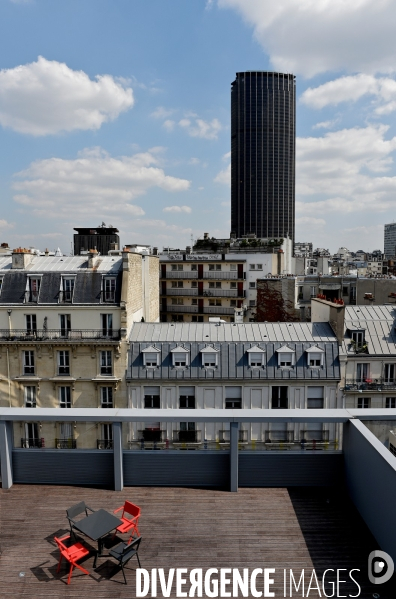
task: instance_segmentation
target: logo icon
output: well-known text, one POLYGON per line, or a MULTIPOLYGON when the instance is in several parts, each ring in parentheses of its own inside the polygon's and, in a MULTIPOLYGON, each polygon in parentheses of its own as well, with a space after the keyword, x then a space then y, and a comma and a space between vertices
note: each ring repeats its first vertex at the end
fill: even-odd
POLYGON ((382 584, 388 581, 392 576, 394 572, 394 563, 392 557, 384 551, 376 550, 371 552, 368 559, 368 577, 370 582, 375 585, 382 584))

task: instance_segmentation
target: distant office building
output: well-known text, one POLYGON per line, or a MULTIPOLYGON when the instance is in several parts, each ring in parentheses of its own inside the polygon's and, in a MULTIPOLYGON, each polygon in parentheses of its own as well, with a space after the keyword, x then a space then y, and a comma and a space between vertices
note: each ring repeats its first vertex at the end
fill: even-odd
POLYGON ((396 256, 396 223, 392 223, 388 224, 385 224, 384 229, 384 250, 385 258, 388 259, 396 256))
POLYGON ((294 243, 295 234, 295 112, 295 75, 270 72, 247 72, 237 73, 231 89, 231 233, 237 237, 254 233, 259 238, 284 238, 288 235, 294 243))
POLYGON ((118 233, 118 229, 110 226, 108 228, 103 222, 101 226, 94 228, 73 228, 78 233, 73 235, 74 243, 74 255, 79 255, 82 250, 87 251, 95 249, 102 255, 107 255, 110 250, 115 250, 119 249, 120 240, 118 233))

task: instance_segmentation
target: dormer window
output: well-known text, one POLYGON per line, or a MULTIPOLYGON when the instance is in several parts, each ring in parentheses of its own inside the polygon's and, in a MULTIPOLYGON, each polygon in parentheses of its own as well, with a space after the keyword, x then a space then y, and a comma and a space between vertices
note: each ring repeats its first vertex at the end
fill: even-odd
POLYGON ((210 346, 208 346, 201 350, 200 351, 202 358, 202 366, 205 368, 216 368, 218 365, 218 355, 220 350, 210 346))
POLYGON ((283 346, 276 350, 278 357, 278 367, 285 368, 292 368, 295 364, 295 351, 287 346, 283 346))
POLYGON ((365 331, 363 330, 355 330, 357 331, 352 331, 351 335, 352 341, 355 345, 357 347, 361 347, 364 345, 365 341, 365 331))
POLYGON ((248 360, 249 366, 252 368, 260 368, 264 366, 264 364, 265 350, 257 346, 254 346, 247 350, 248 360))
POLYGON ((116 279, 115 277, 104 277, 103 280, 103 289, 102 296, 103 302, 108 302, 112 303, 115 302, 116 279))
POLYGON ((179 346, 171 350, 172 358, 172 364, 173 366, 178 368, 187 367, 189 364, 189 351, 183 347, 179 346))
POLYGON ((143 358, 143 363, 146 368, 155 368, 159 366, 160 353, 159 349, 153 346, 150 346, 142 350, 143 358))
POLYGON ((322 367, 324 362, 324 350, 315 345, 310 347, 306 351, 307 355, 308 367, 313 368, 322 367))
POLYGON ((62 286, 60 300, 62 302, 72 303, 74 288, 75 278, 73 277, 62 277, 62 286))
POLYGON ((39 293, 41 281, 41 277, 28 277, 28 282, 27 301, 29 302, 33 302, 37 303, 39 298, 39 293))

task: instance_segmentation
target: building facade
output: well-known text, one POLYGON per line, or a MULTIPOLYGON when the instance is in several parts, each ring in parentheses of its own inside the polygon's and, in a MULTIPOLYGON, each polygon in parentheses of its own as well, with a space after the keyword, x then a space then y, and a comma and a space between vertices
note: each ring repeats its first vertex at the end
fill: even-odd
MULTIPOLYGON (((147 320, 158 321, 158 258, 130 252, 101 256, 95 250, 86 256, 67 257, 39 256, 19 247, 12 255, 0 257, 0 407, 50 408, 61 409, 73 408, 126 407, 125 375, 128 335, 134 321, 147 320)), ((28 447, 84 448, 109 447, 112 443, 112 427, 106 421, 94 426, 87 424, 57 423, 55 410, 53 423, 34 424, 22 421, 14 432, 15 446, 28 447)))
POLYGON ((231 232, 238 237, 253 233, 262 238, 284 238, 288 235, 294 244, 295 237, 295 116, 296 111, 295 80, 294 75, 262 71, 256 72, 238 72, 231 88, 231 232))
POLYGON ((384 253, 386 259, 390 259, 396 256, 396 223, 384 224, 384 253))
MULTIPOLYGON (((328 323, 270 324, 161 323, 157 325, 136 322, 131 331, 127 378, 129 409, 165 409, 178 408, 191 410, 191 422, 183 423, 129 423, 129 448, 169 447, 169 442, 174 445, 194 448, 225 447, 229 444, 229 426, 226 422, 194 423, 194 409, 250 409, 254 410, 267 409, 311 408, 316 409, 340 407, 337 389, 340 374, 337 339, 328 323)), ((336 446, 339 439, 338 425, 318 423, 289 424, 285 422, 265 423, 245 423, 241 425, 239 441, 243 445, 264 449, 298 449, 315 446, 336 446)))
POLYGON ((118 250, 120 247, 120 240, 118 234, 118 229, 113 227, 107 227, 104 223, 102 226, 90 228, 77 228, 73 229, 78 232, 73 235, 73 252, 76 257, 83 251, 87 252, 92 249, 96 249, 101 255, 107 255, 110 250, 118 250))

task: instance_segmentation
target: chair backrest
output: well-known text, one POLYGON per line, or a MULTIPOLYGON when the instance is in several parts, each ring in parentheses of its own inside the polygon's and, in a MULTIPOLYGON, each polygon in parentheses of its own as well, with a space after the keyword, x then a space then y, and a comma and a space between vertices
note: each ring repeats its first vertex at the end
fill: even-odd
POLYGON ((134 517, 139 517, 140 515, 140 507, 139 507, 128 501, 125 501, 124 506, 123 512, 129 514, 134 517))
POLYGON ((139 546, 142 539, 142 537, 138 537, 138 538, 128 545, 126 545, 122 553, 121 555, 120 553, 119 561, 124 563, 126 562, 134 555, 138 552, 139 546))
POLYGON ((86 506, 84 501, 82 501, 66 510, 67 516, 69 518, 74 518, 78 515, 82 514, 84 512, 86 516, 87 514, 86 506))
POLYGON ((62 541, 62 540, 56 537, 54 537, 54 539, 59 548, 62 553, 68 550, 66 546, 62 541))

